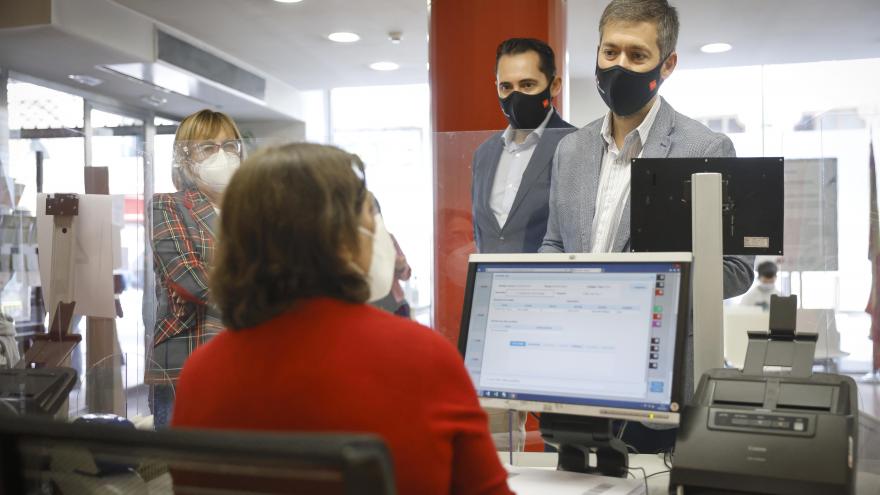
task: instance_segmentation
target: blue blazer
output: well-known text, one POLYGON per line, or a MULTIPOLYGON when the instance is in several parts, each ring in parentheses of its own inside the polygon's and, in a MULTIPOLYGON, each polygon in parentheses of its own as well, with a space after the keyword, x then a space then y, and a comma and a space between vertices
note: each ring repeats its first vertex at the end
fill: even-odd
POLYGON ((554 111, 541 137, 525 170, 505 225, 499 225, 490 205, 493 182, 504 147, 503 132, 497 133, 481 144, 474 154, 472 162, 472 197, 474 236, 478 251, 484 253, 536 253, 540 247, 546 231, 549 214, 549 205, 552 164, 557 145, 563 137, 577 129, 565 121, 554 111))

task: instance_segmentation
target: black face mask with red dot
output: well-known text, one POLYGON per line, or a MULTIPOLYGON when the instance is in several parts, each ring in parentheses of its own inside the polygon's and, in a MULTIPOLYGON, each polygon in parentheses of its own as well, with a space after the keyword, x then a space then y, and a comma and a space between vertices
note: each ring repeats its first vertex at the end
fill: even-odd
POLYGON ((532 95, 527 94, 517 91, 513 92, 504 98, 499 98, 502 111, 513 129, 535 129, 539 127, 546 117, 552 105, 552 98, 550 88, 551 84, 548 84, 547 88, 540 93, 532 95))
POLYGON ((596 81, 598 92, 611 111, 618 116, 626 116, 634 114, 645 106, 657 93, 662 82, 661 73, 663 60, 653 70, 644 73, 635 72, 616 65, 606 69, 600 69, 597 63, 596 72, 596 81))

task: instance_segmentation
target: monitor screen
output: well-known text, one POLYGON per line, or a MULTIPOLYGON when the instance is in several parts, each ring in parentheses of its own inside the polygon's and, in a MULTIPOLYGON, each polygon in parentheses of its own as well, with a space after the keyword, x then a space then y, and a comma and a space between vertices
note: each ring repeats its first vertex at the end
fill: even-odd
POLYGON ((512 409, 608 417, 676 424, 681 397, 680 374, 687 320, 690 254, 666 253, 662 254, 548 255, 472 255, 459 345, 483 406, 512 409))

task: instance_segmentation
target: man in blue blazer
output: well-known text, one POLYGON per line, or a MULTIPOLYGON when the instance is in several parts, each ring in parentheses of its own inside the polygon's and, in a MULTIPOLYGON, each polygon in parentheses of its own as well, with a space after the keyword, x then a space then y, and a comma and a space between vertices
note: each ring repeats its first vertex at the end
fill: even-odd
MULTIPOLYGON (((536 253, 540 247, 547 228, 552 160, 559 139, 577 129, 560 117, 551 102, 561 91, 562 80, 557 76, 553 50, 544 42, 536 39, 512 38, 501 43, 496 52, 496 87, 501 109, 509 124, 505 131, 494 134, 477 149, 473 157, 472 195, 474 239, 480 253, 536 253)), ((519 413, 511 423, 505 410, 488 410, 493 437, 499 450, 524 450, 526 413, 519 413), (514 438, 514 446, 508 445, 510 436, 514 438), (513 435, 506 434, 510 427, 514 430, 513 435)))
MULTIPOLYGON (((662 82, 671 75, 677 64, 676 44, 679 24, 676 10, 664 0, 612 0, 604 11, 599 23, 600 43, 597 53, 596 76, 597 89, 610 111, 604 116, 560 140, 553 163, 549 221, 541 252, 588 252, 597 253, 630 251, 630 160, 636 158, 734 157, 736 152, 730 139, 677 112, 657 93, 662 82)), ((754 275, 750 262, 736 257, 724 257, 724 298, 730 298, 745 293, 751 285, 754 275)), ((630 423, 623 438, 642 452, 666 450, 674 443, 674 431, 660 432, 646 430, 642 425, 630 423)), ((685 344, 686 359, 683 367, 685 398, 688 402, 693 391, 693 337, 691 329, 685 344)))
POLYGON ((475 240, 478 251, 484 253, 535 253, 540 248, 547 226, 552 157, 560 139, 576 128, 562 119, 552 105, 552 99, 561 92, 562 80, 557 76, 553 50, 544 42, 536 39, 512 38, 501 43, 496 52, 496 87, 502 111, 510 124, 505 131, 493 135, 478 148, 473 157, 472 203, 475 240))

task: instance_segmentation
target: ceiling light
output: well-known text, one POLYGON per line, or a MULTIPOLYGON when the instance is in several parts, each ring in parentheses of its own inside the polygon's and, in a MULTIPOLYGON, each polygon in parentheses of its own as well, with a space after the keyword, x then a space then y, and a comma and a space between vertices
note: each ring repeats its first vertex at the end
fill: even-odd
POLYGON ((68 78, 81 84, 92 87, 102 84, 104 81, 98 78, 86 75, 70 74, 72 75, 68 75, 68 78))
POLYGON ((274 0, 279 3, 289 4, 294 3, 298 3, 302 1, 303 0, 274 0))
POLYGON ((387 61, 380 61, 382 62, 377 62, 370 64, 370 68, 377 71, 391 71, 399 69, 400 66, 396 63, 387 61))
POLYGON ((328 39, 335 42, 344 43, 349 43, 356 42, 360 40, 360 36, 354 33, 348 32, 335 32, 328 35, 328 39))
POLYGON ((732 46, 727 43, 711 43, 702 46, 700 50, 705 53, 709 53, 713 54, 726 52, 731 50, 732 46))

